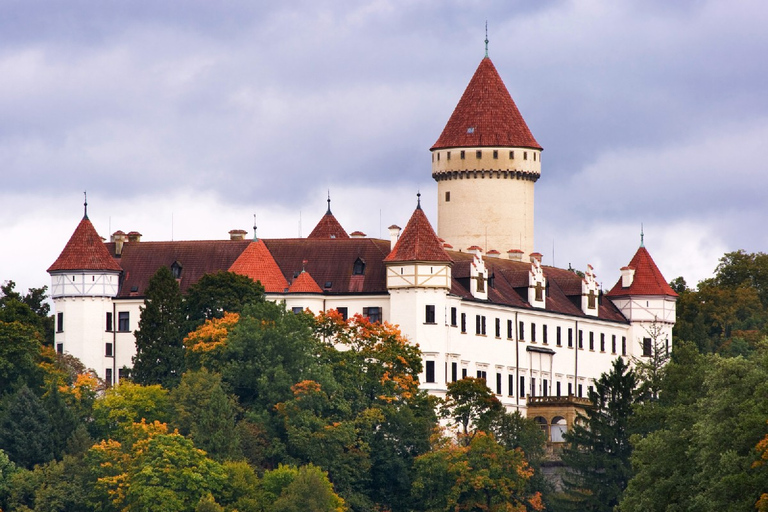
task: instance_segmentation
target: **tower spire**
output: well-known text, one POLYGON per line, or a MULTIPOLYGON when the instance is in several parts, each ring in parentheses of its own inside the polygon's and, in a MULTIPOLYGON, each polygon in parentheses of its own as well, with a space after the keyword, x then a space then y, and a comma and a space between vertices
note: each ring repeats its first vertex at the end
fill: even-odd
POLYGON ((488 23, 486 19, 485 26, 485 57, 487 58, 489 57, 488 48, 489 39, 488 38, 488 23))
POLYGON ((641 222, 641 234, 640 232, 641 243, 640 247, 644 247, 644 232, 643 225, 641 222))
POLYGON ((87 191, 84 191, 84 219, 88 219, 87 208, 88 205, 87 200, 87 191))
POLYGON ((254 212, 253 217, 254 221, 253 228, 253 242, 258 241, 257 234, 256 218, 256 214, 254 212))
POLYGON ((417 191, 417 209, 421 210, 420 198, 421 196, 420 191, 417 191))
POLYGON ((330 215, 332 214, 330 205, 331 203, 330 195, 330 191, 328 189, 327 204, 328 204, 327 209, 326 215, 330 215))

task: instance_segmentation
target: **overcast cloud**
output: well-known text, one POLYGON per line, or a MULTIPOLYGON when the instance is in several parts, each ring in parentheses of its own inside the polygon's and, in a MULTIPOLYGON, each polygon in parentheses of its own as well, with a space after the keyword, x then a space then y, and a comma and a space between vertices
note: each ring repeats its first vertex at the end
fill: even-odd
POLYGON ((611 287, 639 244, 640 224, 644 226, 646 244, 667 279, 682 275, 692 284, 710 275, 724 251, 768 251, 767 157, 768 125, 768 6, 759 1, 451 1, 435 0, 260 2, 57 1, 37 2, 0 0, 0 281, 13 278, 22 289, 50 283, 45 269, 54 261, 82 216, 82 190, 88 190, 89 215, 102 237, 118 229, 142 231, 146 240, 226 238, 228 229, 251 229, 254 213, 261 237, 306 236, 324 212, 327 189, 332 193, 333 211, 347 230, 387 237, 381 226, 406 224, 419 189, 430 220, 436 225, 436 187, 431 178, 429 147, 434 143, 483 55, 484 23, 488 19, 491 57, 544 152, 541 178, 536 186, 536 245, 547 263, 584 269, 591 262, 605 287, 611 287))

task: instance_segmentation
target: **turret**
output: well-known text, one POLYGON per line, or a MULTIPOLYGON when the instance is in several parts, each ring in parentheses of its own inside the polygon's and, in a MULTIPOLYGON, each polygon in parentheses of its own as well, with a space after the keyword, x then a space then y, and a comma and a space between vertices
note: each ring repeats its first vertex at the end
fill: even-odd
POLYGON ((432 147, 432 175, 438 184, 438 235, 455 247, 481 246, 487 254, 491 250, 501 251, 522 250, 525 255, 534 251, 534 185, 541 173, 541 147, 533 136, 490 59, 486 56, 481 62, 439 138, 432 147))

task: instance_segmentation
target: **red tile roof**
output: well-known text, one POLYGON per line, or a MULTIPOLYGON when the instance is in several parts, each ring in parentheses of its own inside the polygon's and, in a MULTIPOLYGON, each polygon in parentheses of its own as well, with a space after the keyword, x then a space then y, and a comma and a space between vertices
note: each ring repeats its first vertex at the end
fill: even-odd
POLYGON ((329 210, 321 219, 307 238, 314 239, 349 239, 350 237, 334 216, 329 210))
POLYGON ((453 261, 444 249, 442 244, 437 236, 423 211, 419 205, 414 212, 394 247, 384 261, 388 262, 405 261, 421 261, 448 262, 453 261))
POLYGON ((436 143, 432 146, 431 150, 455 147, 475 147, 492 146, 542 148, 534 138, 492 62, 486 56, 480 64, 436 143))
POLYGON ((47 270, 49 272, 75 270, 122 271, 121 267, 110 254, 89 219, 85 216, 79 224, 57 259, 47 270))
POLYGON ((266 292, 282 293, 288 288, 288 284, 275 260, 262 240, 258 240, 249 244, 246 248, 229 268, 228 270, 249 277, 255 281, 259 281, 263 285, 266 292))
POLYGON ((664 278, 646 248, 641 246, 635 254, 627 267, 635 270, 634 278, 631 285, 626 288, 622 286, 622 278, 620 278, 614 287, 606 294, 611 297, 627 296, 632 295, 644 295, 665 296, 678 297, 677 293, 673 290, 664 278))
POLYGON ((292 282, 288 290, 289 293, 323 293, 323 291, 310 275, 309 272, 303 271, 292 282))

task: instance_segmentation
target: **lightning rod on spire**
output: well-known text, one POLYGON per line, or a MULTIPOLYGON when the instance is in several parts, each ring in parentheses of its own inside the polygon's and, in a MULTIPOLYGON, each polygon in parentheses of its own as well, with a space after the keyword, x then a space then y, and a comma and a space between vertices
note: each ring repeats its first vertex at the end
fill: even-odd
POLYGON ((487 58, 489 57, 488 48, 489 39, 488 38, 488 23, 486 19, 485 26, 485 57, 487 58))
POLYGON ((87 200, 87 191, 84 191, 84 219, 88 219, 87 208, 88 205, 87 200))

